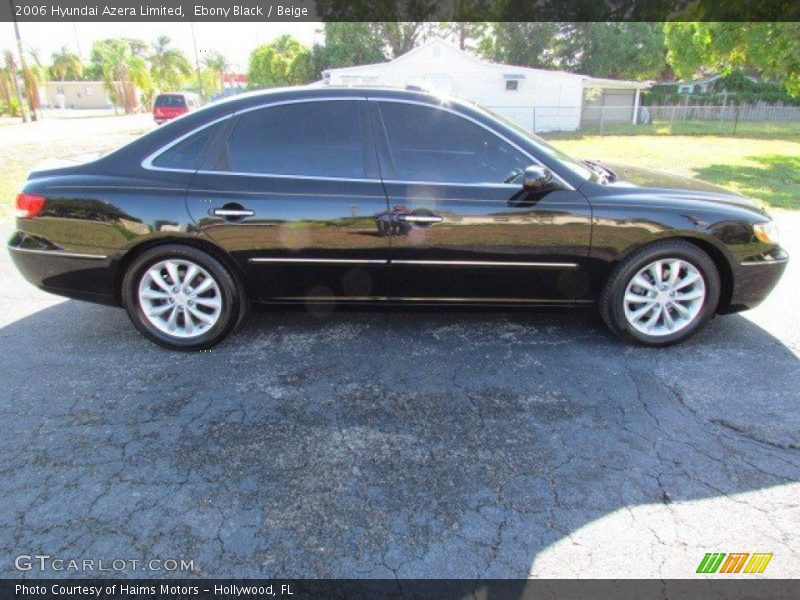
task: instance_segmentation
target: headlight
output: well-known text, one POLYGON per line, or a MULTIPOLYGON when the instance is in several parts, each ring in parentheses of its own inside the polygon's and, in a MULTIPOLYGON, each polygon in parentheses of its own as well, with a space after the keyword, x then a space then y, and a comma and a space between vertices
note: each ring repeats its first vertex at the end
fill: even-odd
POLYGON ((776 244, 779 242, 779 234, 777 226, 772 220, 767 222, 757 223, 753 225, 755 235, 757 239, 765 243, 776 244))

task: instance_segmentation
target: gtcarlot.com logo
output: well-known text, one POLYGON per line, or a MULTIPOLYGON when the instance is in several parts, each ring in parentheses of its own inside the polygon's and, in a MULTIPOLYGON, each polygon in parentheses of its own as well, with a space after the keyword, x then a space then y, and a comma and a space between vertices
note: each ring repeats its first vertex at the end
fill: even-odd
POLYGON ((774 555, 770 553, 706 553, 704 557, 697 568, 696 572, 706 574, 736 574, 740 573, 757 574, 763 573, 774 555))
POLYGON ((76 572, 132 572, 136 571, 171 572, 194 571, 194 560, 174 559, 153 559, 145 561, 134 559, 82 559, 54 557, 50 555, 38 554, 40 555, 20 555, 16 557, 14 564, 16 569, 20 571, 52 571, 59 572, 63 571, 76 572))

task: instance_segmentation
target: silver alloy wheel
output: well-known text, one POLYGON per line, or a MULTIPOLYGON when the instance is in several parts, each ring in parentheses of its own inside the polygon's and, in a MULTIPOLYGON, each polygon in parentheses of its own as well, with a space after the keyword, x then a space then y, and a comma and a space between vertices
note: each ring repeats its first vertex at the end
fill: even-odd
POLYGON ((672 258, 655 260, 640 270, 628 283, 623 300, 625 316, 629 324, 640 333, 651 336, 665 336, 673 334, 689 326, 700 314, 706 295, 705 281, 699 270, 692 264, 684 260, 672 258))
POLYGON ((222 312, 222 296, 219 285, 208 271, 194 262, 183 259, 169 259, 158 262, 150 267, 140 281, 138 293, 139 304, 147 320, 160 331, 171 336, 187 339, 197 337, 209 331, 218 321, 222 312))

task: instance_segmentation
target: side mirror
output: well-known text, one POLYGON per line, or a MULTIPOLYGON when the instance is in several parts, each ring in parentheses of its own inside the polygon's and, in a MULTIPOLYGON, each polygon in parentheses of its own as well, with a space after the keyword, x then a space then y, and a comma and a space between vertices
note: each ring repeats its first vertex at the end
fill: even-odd
POLYGON ((545 167, 537 165, 531 165, 524 170, 523 179, 523 189, 528 191, 537 192, 547 191, 556 188, 557 186, 550 170, 545 167))

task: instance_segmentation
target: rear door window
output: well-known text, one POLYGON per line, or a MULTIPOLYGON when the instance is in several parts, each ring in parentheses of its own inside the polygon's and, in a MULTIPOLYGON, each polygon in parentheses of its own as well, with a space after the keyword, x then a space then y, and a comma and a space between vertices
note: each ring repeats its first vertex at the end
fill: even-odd
POLYGON ((227 142, 225 162, 231 172, 271 175, 342 178, 365 178, 365 161, 364 140, 359 113, 359 100, 330 100, 328 101, 302 102, 272 106, 242 113, 227 142))

